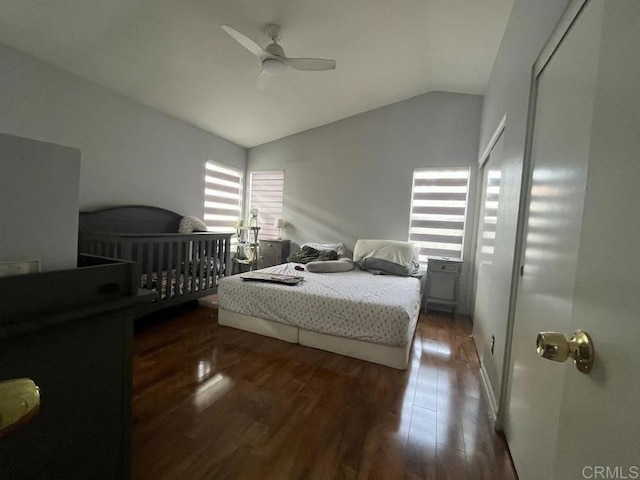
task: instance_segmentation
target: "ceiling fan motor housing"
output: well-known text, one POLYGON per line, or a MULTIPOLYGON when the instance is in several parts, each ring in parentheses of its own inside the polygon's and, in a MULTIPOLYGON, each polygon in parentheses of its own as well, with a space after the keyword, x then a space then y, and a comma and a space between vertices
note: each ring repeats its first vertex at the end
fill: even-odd
POLYGON ((282 47, 276 43, 272 43, 265 47, 265 51, 270 54, 276 56, 282 57, 286 57, 285 53, 282 47))

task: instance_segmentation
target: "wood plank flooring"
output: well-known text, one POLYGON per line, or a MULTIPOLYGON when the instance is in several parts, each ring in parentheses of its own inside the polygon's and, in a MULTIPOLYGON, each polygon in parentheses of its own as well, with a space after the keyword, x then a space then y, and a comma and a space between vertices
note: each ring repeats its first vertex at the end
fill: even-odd
POLYGON ((136 479, 485 479, 516 479, 504 441, 493 432, 488 412, 488 401, 481 385, 477 355, 471 337, 471 323, 466 317, 435 313, 420 317, 408 371, 402 371, 217 325, 217 309, 199 305, 143 329, 135 335, 134 390, 133 474, 136 479))

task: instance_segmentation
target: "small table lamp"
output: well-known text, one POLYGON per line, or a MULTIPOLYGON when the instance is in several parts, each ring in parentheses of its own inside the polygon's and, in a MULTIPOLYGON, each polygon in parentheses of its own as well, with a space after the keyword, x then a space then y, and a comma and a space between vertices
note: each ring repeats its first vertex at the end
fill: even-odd
POLYGON ((277 228, 279 233, 278 236, 278 240, 281 240, 281 230, 284 226, 284 219, 282 218, 276 218, 274 222, 274 228, 277 228))

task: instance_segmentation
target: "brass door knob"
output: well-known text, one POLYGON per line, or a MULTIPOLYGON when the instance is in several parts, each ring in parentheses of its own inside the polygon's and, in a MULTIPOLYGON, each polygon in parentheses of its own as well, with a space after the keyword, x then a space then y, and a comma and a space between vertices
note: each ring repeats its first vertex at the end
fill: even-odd
POLYGON ((593 343, 589 334, 581 330, 576 330, 568 341, 562 333, 554 332, 540 332, 537 337, 536 346, 536 350, 541 357, 558 362, 565 362, 569 357, 573 358, 576 368, 583 373, 589 373, 592 368, 594 360, 594 352, 593 343))
POLYGON ((22 423, 27 421, 39 411, 40 401, 40 391, 38 386, 31 380, 27 378, 22 378, 0 382, 0 438, 8 433, 22 423))

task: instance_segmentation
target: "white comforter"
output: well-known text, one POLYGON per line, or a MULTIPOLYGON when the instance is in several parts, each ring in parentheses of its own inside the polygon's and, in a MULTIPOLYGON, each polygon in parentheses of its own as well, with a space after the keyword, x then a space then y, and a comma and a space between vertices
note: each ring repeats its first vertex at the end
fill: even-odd
POLYGON ((420 298, 420 284, 417 278, 380 275, 374 275, 357 269, 349 272, 333 273, 315 273, 295 270, 293 263, 262 269, 267 272, 304 276, 305 280, 297 285, 293 286, 242 280, 239 275, 224 278, 219 285, 218 291, 220 308, 251 316, 336 336, 395 346, 404 346, 412 340, 419 312, 420 298))

